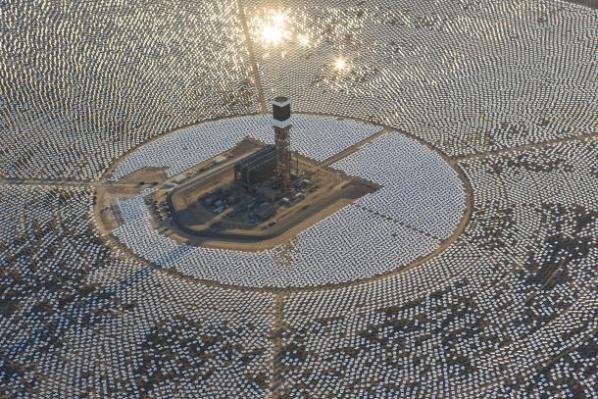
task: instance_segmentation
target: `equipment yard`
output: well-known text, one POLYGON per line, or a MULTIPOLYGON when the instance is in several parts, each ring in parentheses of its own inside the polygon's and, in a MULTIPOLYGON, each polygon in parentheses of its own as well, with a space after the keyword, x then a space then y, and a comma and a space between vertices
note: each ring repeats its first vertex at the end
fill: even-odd
POLYGON ((272 179, 267 179, 252 188, 235 183, 232 165, 238 158, 231 158, 223 165, 205 171, 184 181, 174 188, 167 182, 154 195, 154 200, 163 215, 171 217, 162 218, 165 227, 196 245, 231 248, 236 247, 233 243, 238 242, 238 249, 258 250, 268 247, 272 247, 287 241, 299 231, 326 217, 356 199, 379 188, 376 184, 360 179, 348 177, 345 173, 321 166, 319 162, 300 156, 298 160, 300 175, 294 176, 293 189, 288 197, 277 195, 275 183, 272 179))

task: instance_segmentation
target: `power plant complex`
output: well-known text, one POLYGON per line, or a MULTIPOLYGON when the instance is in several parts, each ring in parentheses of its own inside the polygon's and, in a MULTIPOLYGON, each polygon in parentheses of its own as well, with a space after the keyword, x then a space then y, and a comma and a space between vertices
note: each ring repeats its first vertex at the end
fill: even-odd
POLYGON ((245 137, 235 146, 164 182, 151 198, 156 222, 162 231, 168 231, 171 236, 199 247, 224 248, 250 251, 275 247, 289 241, 304 230, 366 194, 378 190, 380 186, 367 180, 353 177, 341 171, 329 167, 330 162, 318 161, 291 151, 291 132, 292 124, 290 99, 277 96, 272 103, 272 115, 269 139, 265 131, 261 132, 266 140, 275 144, 268 144, 250 137, 245 137))

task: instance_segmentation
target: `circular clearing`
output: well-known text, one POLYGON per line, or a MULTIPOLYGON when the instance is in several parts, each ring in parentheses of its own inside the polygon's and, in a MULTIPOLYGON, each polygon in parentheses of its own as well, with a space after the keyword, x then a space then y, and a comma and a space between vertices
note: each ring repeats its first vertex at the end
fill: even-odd
POLYGON ((110 170, 105 193, 97 215, 102 226, 134 253, 161 267, 172 269, 187 276, 222 284, 248 288, 295 289, 344 284, 403 269, 436 253, 452 239, 465 218, 467 205, 464 177, 436 151, 403 133, 370 123, 331 116, 295 114, 293 118, 292 147, 302 155, 320 162, 330 163, 330 167, 377 184, 383 187, 358 199, 298 233, 294 238, 273 248, 254 251, 231 250, 190 245, 170 236, 156 225, 151 202, 152 194, 166 181, 170 183, 186 171, 234 146, 247 136, 271 144, 273 137, 270 117, 263 115, 246 116, 210 121, 168 133, 139 147, 122 158, 110 170))

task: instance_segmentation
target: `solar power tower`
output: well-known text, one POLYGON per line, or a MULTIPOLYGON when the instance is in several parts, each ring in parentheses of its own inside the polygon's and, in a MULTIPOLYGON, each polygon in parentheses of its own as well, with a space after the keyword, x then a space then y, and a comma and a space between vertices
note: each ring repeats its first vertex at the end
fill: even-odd
POLYGON ((286 194, 290 193, 291 189, 291 180, 292 158, 290 147, 290 130, 292 126, 290 122, 291 112, 289 98, 280 96, 275 98, 272 103, 273 113, 273 125, 275 133, 275 142, 277 157, 277 174, 280 179, 282 192, 286 194))

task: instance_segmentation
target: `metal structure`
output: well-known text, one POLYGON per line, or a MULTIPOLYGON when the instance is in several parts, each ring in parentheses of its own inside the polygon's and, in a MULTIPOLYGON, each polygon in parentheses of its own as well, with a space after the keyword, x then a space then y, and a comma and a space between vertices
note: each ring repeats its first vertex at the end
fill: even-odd
POLYGON ((272 176, 277 166, 277 152, 275 146, 270 145, 265 147, 248 157, 238 162, 234 167, 235 177, 235 181, 246 186, 250 186, 255 184, 262 180, 272 176))
POLYGON ((277 166, 276 171, 280 181, 281 187, 281 191, 286 194, 290 193, 292 185, 291 177, 292 167, 292 156, 290 148, 290 130, 292 126, 290 122, 291 112, 289 99, 285 97, 276 97, 273 101, 272 105, 273 111, 273 125, 275 133, 275 143, 277 159, 277 166))
POLYGON ((235 181, 248 187, 266 179, 275 177, 279 183, 280 191, 283 195, 290 195, 292 188, 292 175, 293 159, 290 147, 290 130, 292 126, 290 123, 291 112, 289 99, 285 97, 278 97, 273 100, 272 106, 273 108, 273 126, 275 134, 275 145, 270 145, 263 148, 245 159, 238 162, 234 167, 235 177, 235 181))

